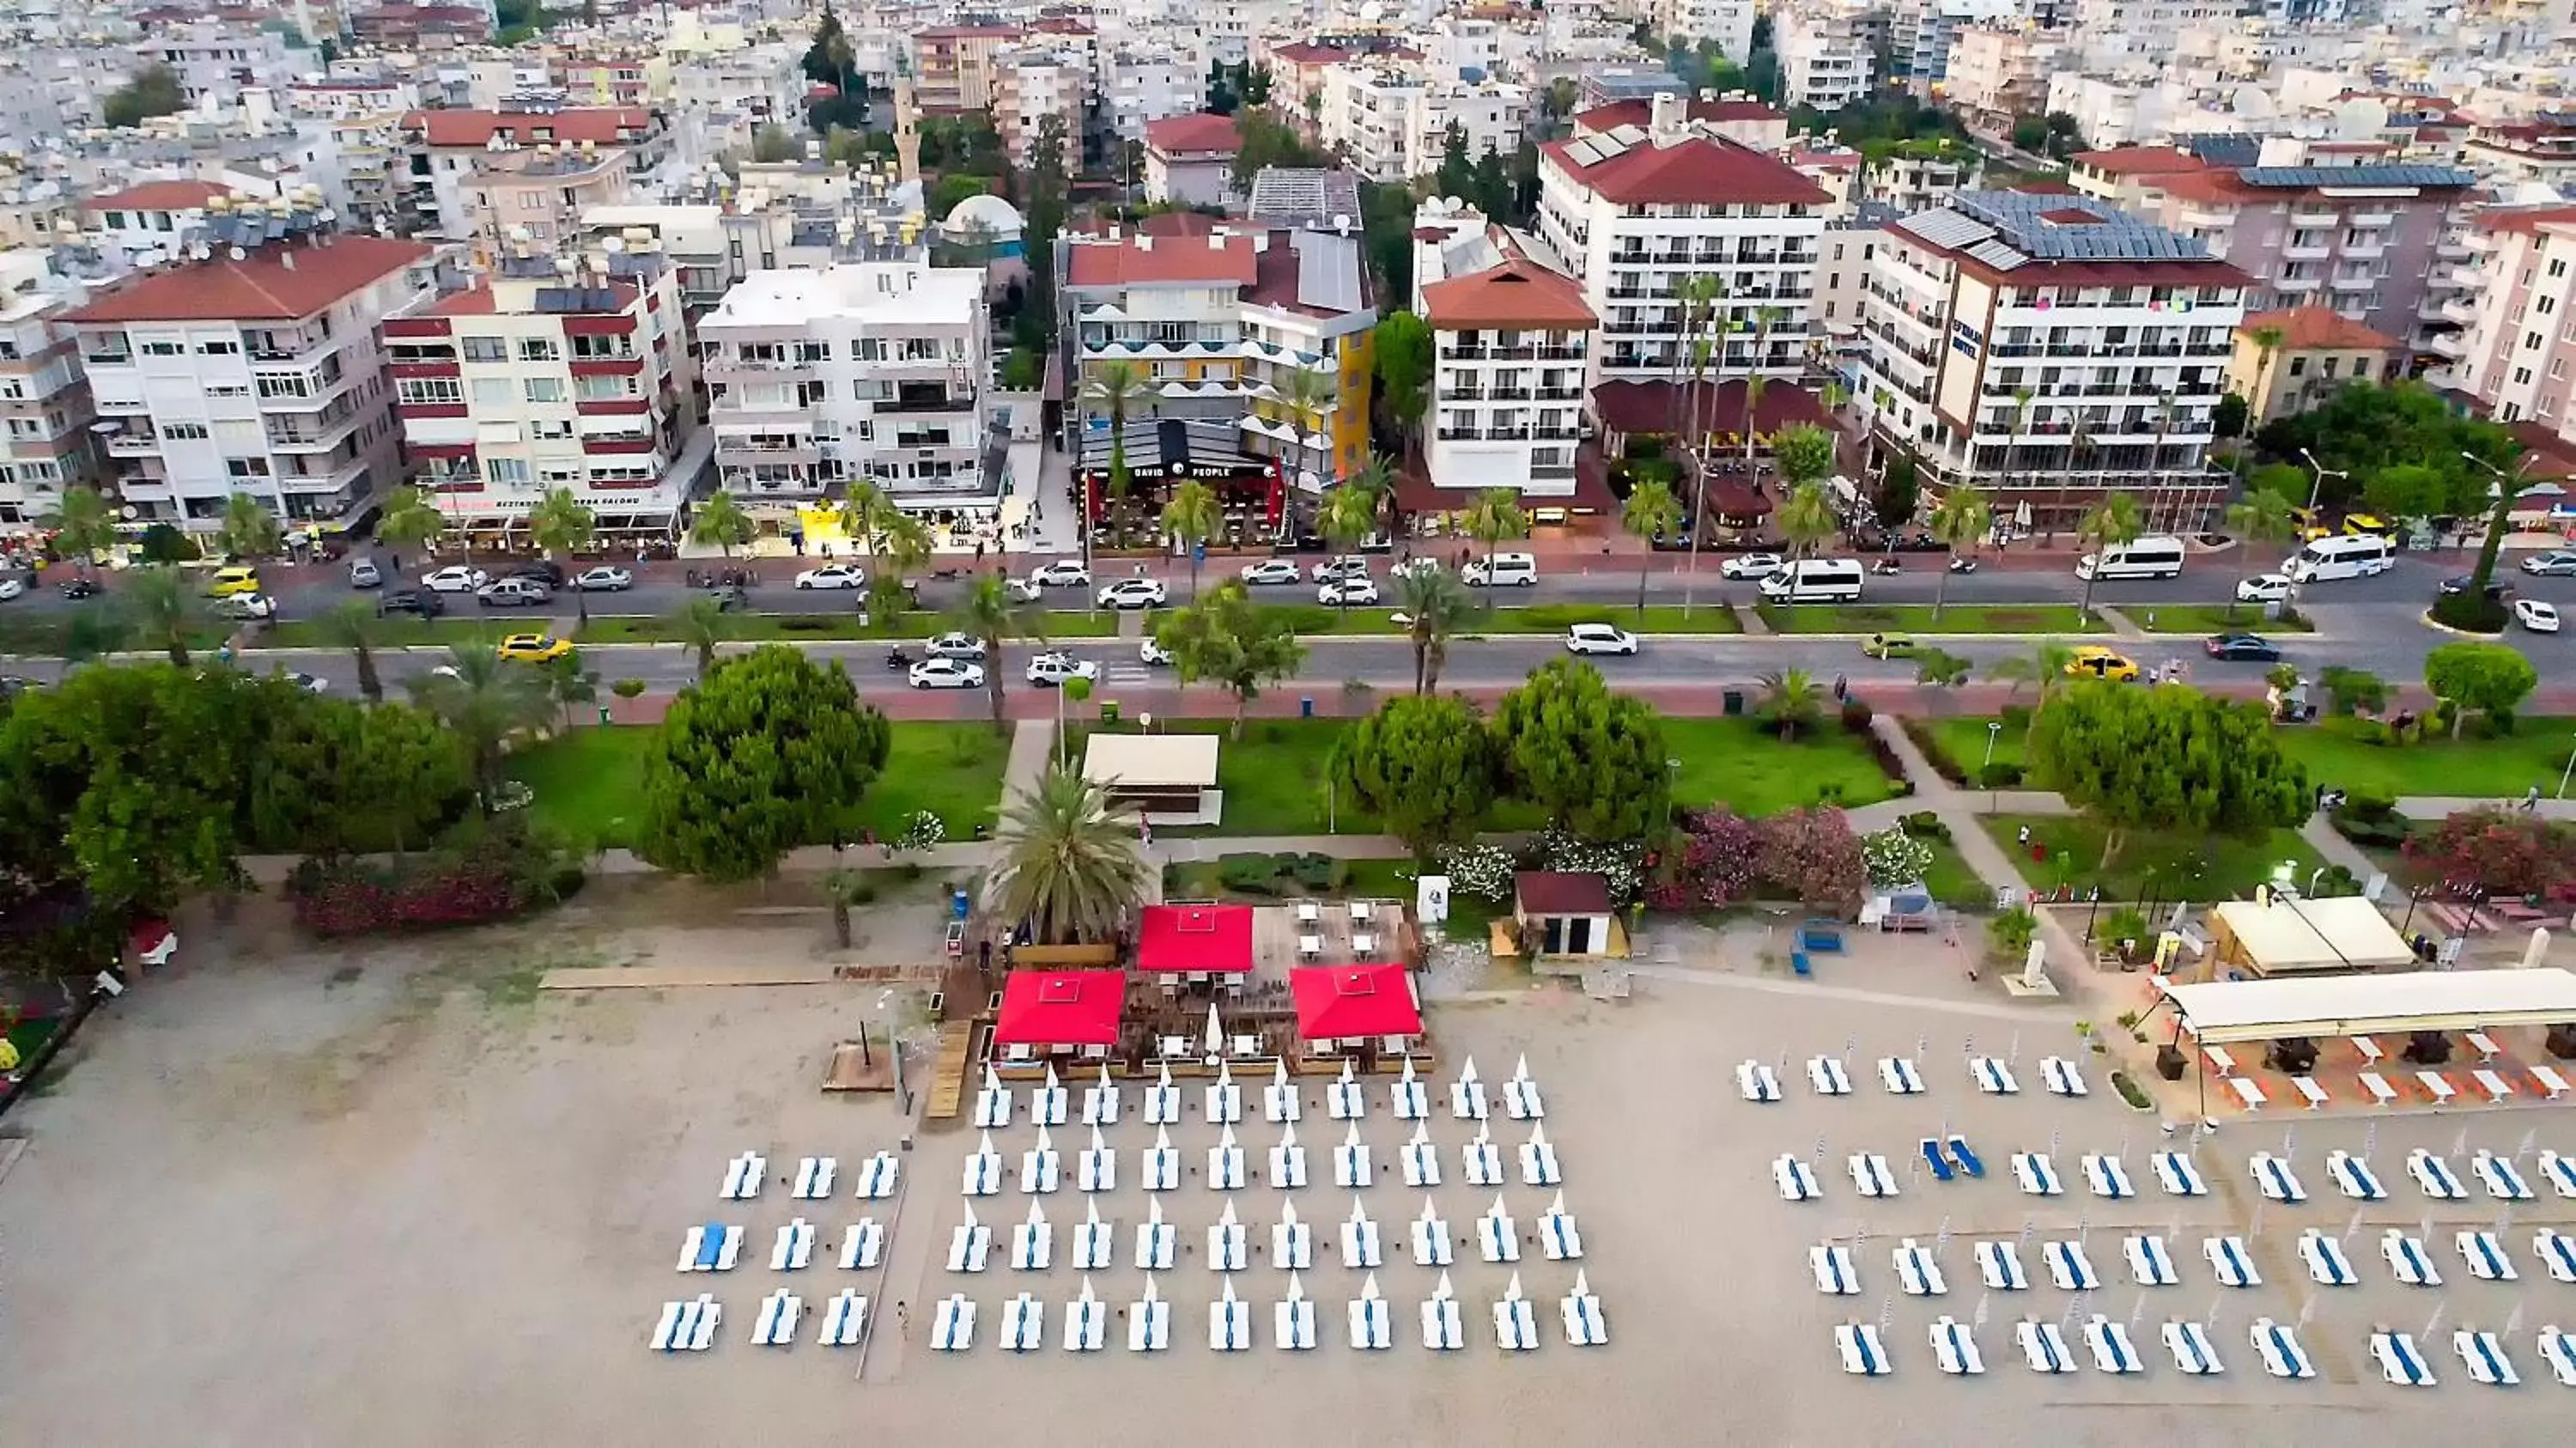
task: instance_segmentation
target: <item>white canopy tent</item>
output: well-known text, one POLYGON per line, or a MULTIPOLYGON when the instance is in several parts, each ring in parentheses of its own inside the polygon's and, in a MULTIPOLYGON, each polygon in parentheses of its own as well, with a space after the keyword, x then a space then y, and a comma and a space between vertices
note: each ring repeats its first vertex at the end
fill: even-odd
POLYGON ((2556 968, 2414 972, 2397 974, 2167 984, 2163 989, 2185 1033, 2202 1044, 2423 1031, 2453 1032, 2576 1022, 2576 973, 2556 968))

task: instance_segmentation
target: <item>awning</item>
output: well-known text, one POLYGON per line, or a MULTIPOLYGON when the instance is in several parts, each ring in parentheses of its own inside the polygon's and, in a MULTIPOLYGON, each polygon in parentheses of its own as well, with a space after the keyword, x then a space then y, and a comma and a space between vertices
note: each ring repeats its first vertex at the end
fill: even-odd
POLYGON ((1125 972, 1112 970, 1051 972, 1021 971, 1007 977, 993 1035, 994 1044, 1006 1046, 1111 1046, 1117 1044, 1125 987, 1125 972))
POLYGON ((2576 1022, 2576 973, 2554 968, 2447 971, 2209 982, 2164 987, 2185 1031, 2203 1044, 2438 1030, 2451 1032, 2576 1022))
POLYGON ((1379 964, 1292 968, 1288 975, 1302 1039, 1310 1041, 1421 1034, 1422 1022, 1407 970, 1402 964, 1379 964))
POLYGON ((1138 970, 1151 973, 1249 973, 1253 964, 1253 909, 1248 906, 1195 905, 1191 906, 1153 905, 1140 910, 1137 961, 1138 970))

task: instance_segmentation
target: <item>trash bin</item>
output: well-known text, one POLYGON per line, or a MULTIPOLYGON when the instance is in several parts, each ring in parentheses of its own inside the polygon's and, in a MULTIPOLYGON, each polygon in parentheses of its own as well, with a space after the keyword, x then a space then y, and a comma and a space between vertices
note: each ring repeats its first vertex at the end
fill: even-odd
POLYGON ((1116 723, 1120 717, 1120 706, 1117 700, 1102 700, 1100 707, 1100 718, 1105 723, 1116 723))
POLYGON ((1728 717, 1742 716, 1745 708, 1745 696, 1741 690, 1730 689, 1723 691, 1722 702, 1723 714, 1728 717))
POLYGON ((1314 699, 1310 696, 1302 696, 1300 700, 1300 717, 1304 719, 1312 719, 1314 715, 1314 699))
POLYGON ((611 723, 611 712, 608 706, 603 705, 598 708, 598 722, 602 725, 607 725, 611 723))

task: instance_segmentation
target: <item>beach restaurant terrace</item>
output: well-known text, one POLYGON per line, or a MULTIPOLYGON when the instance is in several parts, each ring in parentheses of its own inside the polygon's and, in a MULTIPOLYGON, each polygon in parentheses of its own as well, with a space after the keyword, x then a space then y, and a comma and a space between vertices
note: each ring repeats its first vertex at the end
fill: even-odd
POLYGON ((1106 1058, 1119 1043, 1126 982, 1125 972, 1117 970, 1050 971, 1013 972, 1005 981, 991 1041, 1007 1060, 1024 1061, 1052 1055, 1077 1055, 1087 1059, 1106 1058))
POLYGON ((1334 1055, 1346 1050, 1376 1049, 1391 1054, 1404 1054, 1423 1036, 1423 1024, 1410 970, 1400 963, 1298 967, 1288 972, 1300 1040, 1312 1055, 1334 1055))

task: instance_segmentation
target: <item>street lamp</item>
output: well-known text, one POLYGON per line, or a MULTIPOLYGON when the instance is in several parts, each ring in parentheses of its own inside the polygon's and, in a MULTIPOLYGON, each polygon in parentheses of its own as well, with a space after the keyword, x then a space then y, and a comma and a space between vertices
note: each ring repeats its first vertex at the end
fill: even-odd
POLYGON ((2001 720, 1989 720, 1987 724, 1987 741, 1981 773, 1989 782, 1990 794, 1990 811, 1996 808, 1999 795, 1991 770, 1996 744, 2003 726, 2001 720))
POLYGON ((2311 515, 2318 506, 2324 477, 2331 475, 2350 480, 2351 474, 2349 470, 2327 469, 2304 447, 2299 450, 2299 455, 2308 462, 2316 474, 2307 507, 2311 515))
POLYGON ((2477 562, 2472 571, 2468 596, 2482 603, 2492 578, 2512 505, 2525 491, 2542 492, 2554 496, 2563 494, 2565 490, 2554 484, 2541 484, 2529 489, 2522 487, 2528 469, 2541 458, 2538 453, 2526 453, 2510 474, 2472 453, 2462 449, 2461 457, 2492 474, 2496 481, 2491 486, 2495 501, 2488 523, 2487 533, 2477 562))
POLYGON ((2568 764, 2562 771, 2562 777, 2556 793, 2556 798, 2564 800, 2567 795, 2571 775, 2576 775, 2576 749, 2572 749, 2568 764))

